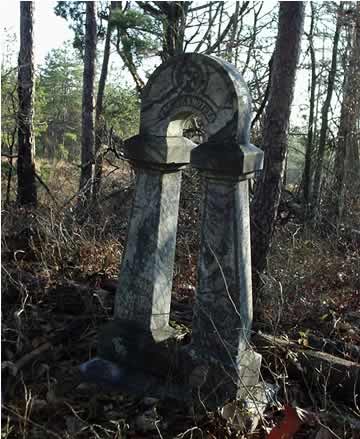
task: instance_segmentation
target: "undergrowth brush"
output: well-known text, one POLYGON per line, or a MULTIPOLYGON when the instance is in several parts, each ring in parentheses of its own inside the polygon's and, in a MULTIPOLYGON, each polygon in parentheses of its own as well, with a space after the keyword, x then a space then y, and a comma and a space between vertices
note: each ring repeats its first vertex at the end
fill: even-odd
MULTIPOLYGON (((214 413, 198 421, 172 403, 159 403, 155 415, 157 428, 140 433, 136 421, 150 410, 145 400, 139 401, 128 395, 99 395, 94 399, 80 387, 75 387, 70 373, 80 363, 96 355, 97 328, 111 317, 120 261, 126 241, 126 231, 134 188, 134 172, 128 164, 121 164, 116 171, 108 169, 96 214, 79 223, 75 217, 78 170, 61 162, 43 176, 48 190, 39 187, 40 207, 35 211, 20 209, 10 203, 2 210, 2 352, 3 438, 35 438, 39 437, 76 438, 174 437, 186 439, 202 437, 215 438, 241 437, 240 432, 214 413)), ((360 310, 360 252, 357 244, 340 242, 335 235, 321 238, 294 221, 277 228, 269 261, 269 270, 263 278, 263 287, 257 298, 254 329, 289 338, 305 347, 312 335, 359 345, 360 310)), ((196 172, 187 170, 183 176, 173 289, 173 304, 171 320, 191 332, 192 307, 196 285, 196 271, 199 243, 199 209, 201 198, 201 182, 196 172)), ((320 411, 329 407, 329 396, 317 395, 314 408, 314 398, 302 384, 288 379, 285 364, 267 374, 282 386, 281 397, 294 405, 301 401, 309 411, 320 411), (325 406, 320 400, 327 397, 325 406)), ((360 414, 356 408, 332 401, 332 414, 325 419, 333 437, 354 438, 349 420, 360 414)), ((272 410, 264 416, 262 427, 252 433, 251 438, 262 438, 277 421, 276 412, 272 410)), ((318 439, 319 424, 308 422, 296 437, 313 437, 318 439)))

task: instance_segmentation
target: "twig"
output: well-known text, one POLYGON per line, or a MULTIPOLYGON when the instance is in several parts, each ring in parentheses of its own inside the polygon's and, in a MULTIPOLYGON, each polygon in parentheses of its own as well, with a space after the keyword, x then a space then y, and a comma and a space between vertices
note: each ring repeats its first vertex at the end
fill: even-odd
POLYGON ((237 309, 232 297, 231 296, 225 276, 224 272, 220 263, 214 251, 208 242, 207 244, 218 266, 224 282, 225 289, 227 293, 229 299, 233 307, 235 312, 241 320, 241 315, 238 309, 237 309))
POLYGON ((191 433, 191 438, 192 436, 193 431, 195 431, 199 430, 201 433, 201 429, 199 427, 195 426, 195 427, 190 428, 185 431, 186 432, 181 433, 177 436, 175 437, 179 439, 184 439, 185 435, 189 433, 191 433))
POLYGON ((6 158, 11 159, 18 158, 18 155, 17 154, 13 154, 1 153, 1 156, 6 158))
POLYGON ((160 420, 156 420, 154 423, 157 431, 159 435, 160 439, 163 439, 163 437, 159 428, 157 424, 161 421, 160 420))
POLYGON ((66 201, 65 202, 60 208, 60 210, 62 210, 76 198, 82 196, 86 191, 90 189, 91 184, 91 180, 88 180, 88 181, 85 186, 78 191, 66 201))
POLYGON ((341 439, 336 433, 327 426, 324 424, 319 420, 319 422, 318 420, 320 426, 325 429, 332 435, 337 439, 341 439))
POLYGON ((39 428, 45 432, 57 438, 58 439, 63 439, 62 437, 53 431, 48 429, 42 425, 28 418, 26 418, 21 415, 14 410, 7 406, 3 404, 2 403, 2 408, 6 410, 14 415, 18 418, 23 421, 26 421, 35 426, 39 428))
POLYGON ((254 118, 251 123, 251 127, 252 129, 255 124, 260 118, 264 110, 269 97, 272 77, 272 70, 274 55, 273 53, 269 62, 269 75, 267 84, 263 99, 260 105, 254 118))

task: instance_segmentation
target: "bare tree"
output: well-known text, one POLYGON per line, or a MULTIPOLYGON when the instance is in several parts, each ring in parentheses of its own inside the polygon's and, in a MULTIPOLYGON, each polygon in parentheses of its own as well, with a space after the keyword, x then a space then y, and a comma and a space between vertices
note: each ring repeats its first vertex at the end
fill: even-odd
POLYGON ((101 151, 101 146, 103 138, 104 126, 104 120, 102 116, 103 112, 103 105, 106 81, 108 72, 108 68, 110 56, 112 25, 111 21, 112 17, 112 12, 117 6, 117 2, 111 2, 106 33, 104 51, 101 72, 99 80, 97 97, 96 102, 95 127, 95 170, 93 192, 93 198, 96 200, 101 183, 103 159, 101 151))
POLYGON ((335 168, 335 186, 334 190, 336 203, 336 215, 338 223, 342 221, 344 211, 346 188, 349 194, 354 194, 353 197, 358 197, 360 186, 359 140, 359 134, 357 125, 360 118, 360 3, 358 2, 353 12, 353 21, 352 32, 350 32, 351 40, 351 48, 349 56, 349 63, 348 67, 345 71, 344 90, 343 102, 341 107, 340 124, 338 134, 335 168))
POLYGON ((94 94, 95 72, 96 46, 97 39, 96 28, 96 2, 86 1, 86 22, 85 41, 84 62, 83 85, 82 112, 81 154, 81 165, 80 186, 81 196, 80 200, 83 207, 88 206, 91 200, 91 194, 93 185, 94 169, 94 153, 95 143, 94 120, 94 94))
MULTIPOLYGON (((4 145, 9 152, 8 157, 8 170, 6 192, 4 205, 6 206, 10 203, 11 191, 11 184, 14 168, 13 163, 16 156, 14 153, 14 148, 16 140, 17 131, 18 127, 16 121, 12 126, 11 131, 2 133, 1 145, 2 147, 2 156, 4 156, 3 147, 4 145)), ((15 97, 16 87, 7 98, 10 100, 13 112, 16 118, 17 107, 18 107, 15 97)))
POLYGON ((331 65, 328 76, 326 96, 321 111, 321 124, 316 162, 312 192, 311 212, 310 215, 313 220, 316 218, 320 203, 324 160, 328 130, 328 117, 335 84, 335 77, 337 69, 337 63, 338 49, 342 20, 343 1, 339 3, 337 14, 337 19, 333 42, 331 65))
POLYGON ((265 162, 263 174, 258 182, 252 204, 252 242, 253 264, 256 273, 262 272, 265 268, 267 255, 270 248, 277 212, 280 200, 282 182, 288 146, 288 128, 294 89, 297 64, 299 59, 301 38, 303 30, 304 12, 305 7, 303 2, 280 2, 278 32, 273 62, 269 100, 266 110, 263 135, 263 147, 265 154, 265 162))
POLYGON ((310 90, 309 113, 308 129, 305 154, 304 174, 303 183, 303 193, 304 203, 307 210, 311 201, 312 175, 313 165, 312 165, 314 146, 315 102, 315 95, 317 82, 316 65, 316 58, 314 44, 315 7, 313 2, 310 2, 311 10, 310 30, 307 36, 309 44, 309 49, 311 68, 311 81, 310 90))
POLYGON ((18 181, 17 186, 17 202, 24 207, 26 205, 37 206, 37 195, 35 179, 35 165, 34 161, 35 149, 35 142, 33 128, 34 88, 34 67, 33 44, 34 39, 33 34, 33 18, 34 6, 33 2, 20 1, 20 49, 18 61, 18 99, 19 103, 18 118, 18 149, 17 172, 18 181))

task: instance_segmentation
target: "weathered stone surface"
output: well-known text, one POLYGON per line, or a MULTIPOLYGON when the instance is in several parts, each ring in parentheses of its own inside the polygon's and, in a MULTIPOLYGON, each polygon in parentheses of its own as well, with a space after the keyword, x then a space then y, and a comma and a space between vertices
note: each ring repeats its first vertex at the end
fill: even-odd
POLYGON ((127 158, 141 162, 145 162, 149 164, 154 163, 161 165, 170 165, 174 164, 179 165, 187 165, 190 161, 190 156, 192 149, 197 145, 185 137, 170 137, 146 136, 136 135, 125 141, 125 153, 127 158))
POLYGON ((168 372, 169 368, 169 364, 173 364, 174 359, 175 348, 171 341, 175 337, 176 333, 174 329, 169 327, 154 330, 143 328, 143 326, 132 320, 125 320, 115 319, 108 322, 101 330, 99 334, 98 345, 98 354, 101 358, 118 363, 123 366, 132 367, 136 369, 141 368, 156 375, 161 375, 168 372), (169 349, 173 350, 173 354, 169 358, 165 360, 169 349), (159 361, 159 356, 163 361, 159 361), (153 354, 157 352, 156 356, 153 354))
POLYGON ((107 323, 100 332, 98 342, 98 356, 108 362, 99 366, 95 372, 89 369, 88 377, 101 385, 108 382, 109 371, 115 370, 113 384, 120 391, 130 392, 142 396, 150 396, 163 398, 170 397, 181 400, 189 400, 190 390, 188 383, 189 373, 193 367, 190 359, 185 357, 175 330, 171 327, 150 330, 143 328, 140 324, 133 321, 116 319, 107 323), (112 365, 117 365, 118 369, 112 365))
POLYGON ((143 92, 141 109, 140 134, 126 141, 125 150, 127 158, 156 163, 173 163, 182 164, 189 163, 191 153, 191 162, 194 166, 204 169, 216 170, 237 175, 250 174, 261 169, 263 165, 263 152, 249 143, 251 108, 251 99, 246 85, 240 73, 229 63, 216 57, 197 54, 183 54, 158 67, 150 78, 143 92), (183 137, 184 126, 188 118, 195 115, 201 119, 206 133, 206 142, 194 149, 194 144, 183 137))
POLYGON ((137 322, 145 328, 156 329, 166 327, 169 319, 173 270, 181 178, 181 172, 165 173, 159 170, 143 169, 138 169, 137 173, 136 192, 132 208, 125 252, 123 257, 118 287, 115 298, 115 318, 131 320, 137 322))
POLYGON ((202 212, 200 257, 198 269, 198 285, 194 312, 192 348, 197 356, 210 363, 209 374, 203 388, 202 398, 208 399, 207 405, 219 404, 228 399, 236 398, 258 383, 261 360, 261 356, 248 349, 252 319, 252 301, 249 208, 248 181, 219 175, 205 174, 202 212))
POLYGON ((240 352, 233 362, 229 361, 226 362, 219 360, 209 354, 206 358, 197 350, 193 346, 189 346, 186 350, 192 364, 199 365, 194 367, 190 377, 195 374, 198 375, 197 370, 201 368, 204 372, 202 377, 195 382, 191 378, 189 381, 195 400, 196 405, 205 406, 210 409, 214 409, 223 406, 226 401, 238 399, 241 400, 249 400, 254 390, 258 384, 261 364, 261 355, 249 349, 240 352))
POLYGON ((198 284, 193 323, 193 347, 204 356, 209 355, 225 363, 234 363, 239 351, 246 349, 250 336, 250 331, 252 320, 251 268, 248 186, 248 180, 239 181, 235 179, 219 179, 208 177, 204 178, 204 192, 202 213, 200 258, 198 269, 198 284))
POLYGON ((217 171, 227 175, 242 176, 248 178, 254 177, 254 172, 262 169, 263 165, 263 152, 258 148, 251 144, 244 145, 240 145, 236 143, 227 143, 225 140, 218 142, 211 141, 202 144, 192 149, 191 154, 191 165, 199 169, 213 171, 217 171))
POLYGON ((262 358, 263 357, 252 349, 247 350, 239 352, 236 364, 236 369, 238 373, 238 390, 236 396, 239 399, 251 399, 251 395, 252 389, 258 385, 262 358))
POLYGON ((183 123, 187 115, 196 114, 202 118, 209 138, 224 129, 225 139, 235 139, 244 144, 249 143, 250 112, 251 101, 246 85, 241 76, 234 67, 219 58, 196 54, 183 54, 158 67, 152 75, 143 93, 141 112, 140 134, 159 136, 165 137, 170 136, 182 137, 183 123))
POLYGON ((276 399, 277 387, 260 381, 256 386, 251 387, 249 394, 240 399, 242 401, 232 401, 226 404, 220 411, 220 413, 224 419, 228 421, 231 429, 237 430, 241 433, 253 433, 257 427, 259 422, 262 418, 265 410, 269 405, 274 406, 279 405, 276 399))

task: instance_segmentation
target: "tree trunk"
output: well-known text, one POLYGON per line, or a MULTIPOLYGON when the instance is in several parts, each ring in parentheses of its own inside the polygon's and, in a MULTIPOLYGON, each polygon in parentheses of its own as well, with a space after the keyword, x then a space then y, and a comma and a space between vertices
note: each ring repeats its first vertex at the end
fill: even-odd
POLYGON ((103 102, 109 62, 110 56, 110 49, 112 28, 111 19, 112 10, 116 8, 117 2, 111 2, 105 41, 102 67, 98 87, 98 91, 96 103, 95 128, 95 174, 93 190, 93 199, 96 201, 101 184, 103 160, 101 149, 102 140, 104 129, 104 121, 102 116, 103 110, 103 102))
POLYGON ((310 29, 308 37, 311 63, 311 79, 310 106, 308 128, 304 167, 303 190, 304 203, 306 211, 308 210, 311 199, 312 177, 312 171, 313 167, 312 165, 314 146, 314 125, 315 121, 314 116, 315 104, 316 78, 316 64, 315 51, 313 43, 315 15, 314 5, 311 1, 311 18, 310 29))
MULTIPOLYGON (((238 45, 234 43, 236 42, 236 40, 237 32, 239 24, 240 12, 240 2, 236 2, 235 6, 235 10, 234 12, 235 18, 233 22, 230 34, 229 42, 228 42, 225 55, 227 60, 231 63, 233 62, 234 54, 234 48, 238 45)), ((255 33, 256 27, 254 30, 254 35, 255 33)))
MULTIPOLYGON (((137 91, 140 97, 145 84, 138 73, 136 65, 133 59, 132 53, 128 50, 124 50, 124 46, 126 46, 125 41, 127 37, 126 32, 122 27, 118 25, 117 28, 116 49, 124 64, 129 71, 135 83, 137 91)), ((122 2, 120 1, 114 1, 114 8, 123 9, 122 2)))
POLYGON ((163 62, 174 56, 182 54, 184 51, 184 37, 185 33, 187 12, 191 2, 184 1, 186 2, 167 2, 159 3, 159 6, 165 15, 164 24, 164 34, 162 58, 163 62))
POLYGON ((91 201, 91 194, 93 186, 94 162, 95 135, 94 128, 94 93, 95 71, 96 45, 97 38, 96 19, 96 2, 86 1, 86 25, 85 44, 84 61, 83 84, 82 111, 81 153, 80 198, 79 200, 82 207, 87 207, 91 201))
POLYGON ((338 45, 340 36, 341 24, 342 18, 341 18, 343 7, 343 3, 340 4, 338 8, 338 13, 335 33, 333 42, 332 57, 331 65, 328 77, 327 90, 326 97, 321 110, 321 125, 319 139, 319 143, 313 184, 311 208, 311 216, 314 221, 319 211, 321 191, 323 168, 328 128, 328 116, 335 83, 335 77, 337 69, 337 65, 338 45))
POLYGON ((34 161, 35 149, 35 142, 33 128, 34 81, 33 39, 33 19, 34 3, 30 2, 20 1, 20 49, 18 61, 18 98, 19 102, 18 119, 18 149, 17 172, 18 181, 17 186, 17 201, 20 206, 37 206, 37 194, 35 180, 35 165, 34 161))
POLYGON ((351 50, 349 56, 349 65, 345 72, 345 81, 343 101, 342 103, 335 164, 335 186, 334 191, 336 203, 336 215, 337 223, 341 223, 343 217, 346 193, 353 194, 354 197, 358 197, 360 186, 360 176, 359 155, 357 123, 360 117, 360 3, 358 3, 354 12, 354 28, 352 34, 352 39, 351 50))
MULTIPOLYGON (((263 147, 265 154, 265 161, 263 175, 258 181, 252 206, 252 242, 253 266, 255 275, 263 271, 266 265, 266 259, 270 246, 281 193, 281 187, 288 145, 288 127, 295 82, 296 69, 300 53, 300 46, 303 29, 304 13, 305 6, 303 2, 280 2, 278 32, 272 70, 270 94, 265 116, 263 136, 263 147)), ((257 275, 254 280, 256 285, 257 275)))

